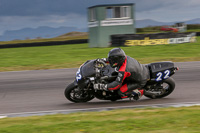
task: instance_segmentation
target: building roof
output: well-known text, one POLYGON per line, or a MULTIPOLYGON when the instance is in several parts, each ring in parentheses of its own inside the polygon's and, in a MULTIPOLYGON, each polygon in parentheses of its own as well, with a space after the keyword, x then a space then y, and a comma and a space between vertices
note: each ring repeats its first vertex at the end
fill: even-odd
POLYGON ((87 8, 89 9, 90 8, 103 7, 116 6, 133 6, 135 4, 133 3, 124 3, 120 4, 110 4, 98 5, 92 6, 87 8))

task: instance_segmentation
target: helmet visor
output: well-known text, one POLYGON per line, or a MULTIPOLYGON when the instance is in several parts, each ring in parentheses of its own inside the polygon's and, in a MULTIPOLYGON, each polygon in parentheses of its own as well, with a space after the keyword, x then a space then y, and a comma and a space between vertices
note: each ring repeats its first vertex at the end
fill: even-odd
POLYGON ((110 62, 111 67, 116 67, 120 65, 123 61, 122 57, 123 58, 124 57, 118 56, 112 56, 108 58, 109 64, 110 62))

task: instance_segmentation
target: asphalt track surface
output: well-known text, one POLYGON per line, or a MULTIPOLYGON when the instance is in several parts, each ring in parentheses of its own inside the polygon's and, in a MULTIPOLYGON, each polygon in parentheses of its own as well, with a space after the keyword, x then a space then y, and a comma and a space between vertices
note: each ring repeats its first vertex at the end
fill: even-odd
POLYGON ((24 71, 8 72, 0 72, 0 115, 3 114, 15 113, 28 112, 49 111, 54 110, 66 110, 81 109, 98 108, 130 106, 146 105, 159 104, 164 105, 170 103, 200 103, 200 86, 199 88, 200 80, 200 62, 184 62, 182 63, 176 63, 174 64, 180 68, 180 70, 176 72, 174 76, 172 76, 176 82, 176 87, 173 93, 165 98, 159 99, 151 99, 143 97, 138 101, 122 100, 114 102, 95 99, 89 102, 85 103, 73 103, 67 100, 64 95, 64 91, 67 85, 73 81, 77 70, 77 68, 67 69, 43 70, 24 71))

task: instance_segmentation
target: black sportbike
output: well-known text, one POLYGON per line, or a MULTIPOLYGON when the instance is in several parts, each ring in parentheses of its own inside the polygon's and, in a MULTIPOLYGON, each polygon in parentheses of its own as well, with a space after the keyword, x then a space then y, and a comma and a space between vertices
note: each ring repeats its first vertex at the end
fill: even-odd
MULTIPOLYGON (((118 93, 117 90, 112 91, 96 90, 93 87, 94 83, 109 83, 115 80, 117 76, 117 70, 113 68, 108 64, 107 64, 101 59, 97 59, 95 60, 91 60, 87 61, 82 65, 81 65, 76 74, 76 77, 73 83, 69 84, 66 88, 64 93, 66 98, 70 101, 77 103, 80 102, 87 102, 95 98, 102 100, 108 100, 115 101, 121 99, 121 98, 118 93)), ((175 70, 178 70, 178 67, 175 67, 173 62, 154 62, 156 63, 151 63, 146 65, 149 69, 150 75, 150 79, 142 89, 144 90, 144 95, 149 98, 155 99, 158 98, 162 98, 167 96, 172 93, 175 88, 175 82, 173 78, 171 77, 175 72, 175 70)))

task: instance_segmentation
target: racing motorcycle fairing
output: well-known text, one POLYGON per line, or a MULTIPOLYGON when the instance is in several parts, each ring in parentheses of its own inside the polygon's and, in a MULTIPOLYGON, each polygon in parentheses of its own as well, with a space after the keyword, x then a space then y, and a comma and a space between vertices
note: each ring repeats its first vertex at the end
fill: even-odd
POLYGON ((175 73, 176 67, 174 67, 174 63, 169 61, 167 62, 157 62, 148 64, 148 67, 150 71, 150 79, 153 81, 157 81, 157 82, 167 79, 175 73))

